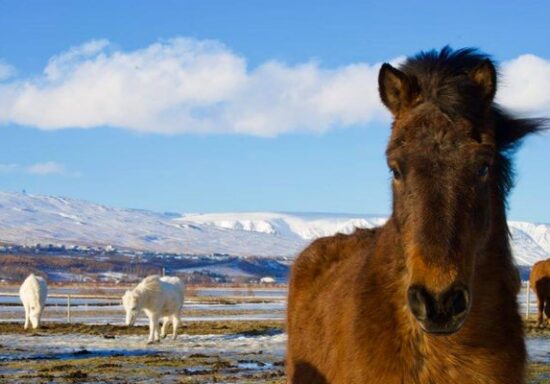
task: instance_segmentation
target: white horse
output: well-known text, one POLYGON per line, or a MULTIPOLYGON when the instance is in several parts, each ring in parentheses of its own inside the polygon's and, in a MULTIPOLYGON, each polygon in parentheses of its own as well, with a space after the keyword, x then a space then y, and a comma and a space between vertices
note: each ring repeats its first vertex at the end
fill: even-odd
POLYGON ((42 277, 34 275, 34 273, 31 273, 22 284, 19 291, 21 300, 25 310, 25 320, 24 329, 28 329, 30 323, 33 329, 39 328, 42 313, 44 309, 47 296, 47 283, 42 277))
POLYGON ((126 325, 130 326, 134 324, 139 312, 142 308, 149 320, 149 334, 148 343, 152 343, 165 337, 167 325, 171 322, 173 327, 173 340, 177 335, 177 329, 180 323, 180 315, 184 300, 184 285, 178 277, 160 277, 156 275, 145 277, 133 290, 127 290, 122 298, 123 305, 126 312, 126 325), (163 322, 161 332, 159 335, 159 321, 162 317, 163 322))

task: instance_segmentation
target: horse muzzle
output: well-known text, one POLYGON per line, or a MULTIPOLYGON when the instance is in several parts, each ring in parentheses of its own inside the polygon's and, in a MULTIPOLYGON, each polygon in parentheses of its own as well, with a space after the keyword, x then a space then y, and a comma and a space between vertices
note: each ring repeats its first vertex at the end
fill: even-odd
POLYGON ((460 284, 456 284, 438 295, 431 294, 424 286, 414 285, 409 288, 407 294, 409 309, 424 331, 431 334, 447 335, 457 332, 463 325, 468 315, 470 308, 470 294, 468 289, 460 284))

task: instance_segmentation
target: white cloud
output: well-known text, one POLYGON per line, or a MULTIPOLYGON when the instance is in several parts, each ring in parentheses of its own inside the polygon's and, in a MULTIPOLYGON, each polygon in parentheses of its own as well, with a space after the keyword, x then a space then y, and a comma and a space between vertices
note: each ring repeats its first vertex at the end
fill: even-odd
POLYGON ((39 163, 33 164, 27 167, 26 166, 26 171, 31 174, 41 175, 58 174, 65 174, 66 170, 64 165, 53 161, 47 161, 49 162, 39 163))
POLYGON ((336 126, 365 123, 386 114, 377 96, 376 78, 379 65, 359 63, 333 69, 324 69, 314 62, 290 66, 280 62, 268 61, 253 69, 247 68, 246 60, 218 42, 179 38, 153 44, 145 48, 129 52, 117 51, 105 40, 93 41, 60 54, 50 59, 42 75, 36 78, 13 81, 0 87, 0 122, 32 126, 45 130, 110 126, 145 132, 168 133, 191 132, 233 132, 269 136, 296 130, 321 132, 336 126))
POLYGON ((501 79, 497 96, 497 101, 503 105, 517 112, 529 114, 542 114, 550 117, 550 61, 543 59, 531 54, 527 54, 503 63, 500 70, 501 74, 501 79))
MULTIPOLYGON (((208 133, 238 133, 266 136, 298 131, 321 132, 344 126, 366 124, 374 120, 387 120, 389 115, 379 100, 377 88, 378 64, 354 63, 328 70, 315 61, 290 65, 275 61, 267 61, 254 68, 247 67, 246 59, 219 42, 180 38, 176 38, 152 44, 142 49, 131 51, 118 50, 106 40, 94 40, 52 57, 39 77, 0 82, 0 123, 13 123, 48 130, 110 126, 141 132, 170 134, 191 132, 208 133)), ((526 112, 550 113, 550 62, 531 55, 525 55, 503 64, 498 99, 507 107, 526 112)), ((404 60, 398 57, 393 63, 404 60)))
POLYGON ((7 164, 0 164, 0 173, 9 173, 17 171, 18 167, 18 165, 17 164, 9 163, 7 164))
POLYGON ((60 175, 74 177, 80 177, 82 173, 67 170, 67 168, 63 164, 53 161, 47 161, 45 162, 41 162, 28 165, 19 164, 15 163, 8 163, 0 164, 0 173, 11 173, 24 174, 37 175, 41 176, 44 175, 60 175))
POLYGON ((4 61, 0 59, 0 81, 6 80, 15 75, 15 68, 4 61))

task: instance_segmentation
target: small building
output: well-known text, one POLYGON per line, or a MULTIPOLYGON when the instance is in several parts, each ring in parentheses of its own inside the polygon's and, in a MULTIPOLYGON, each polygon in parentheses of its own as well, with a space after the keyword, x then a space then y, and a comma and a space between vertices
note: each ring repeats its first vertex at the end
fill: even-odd
POLYGON ((273 277, 267 276, 266 277, 262 277, 260 280, 260 284, 275 284, 276 282, 276 281, 273 277))

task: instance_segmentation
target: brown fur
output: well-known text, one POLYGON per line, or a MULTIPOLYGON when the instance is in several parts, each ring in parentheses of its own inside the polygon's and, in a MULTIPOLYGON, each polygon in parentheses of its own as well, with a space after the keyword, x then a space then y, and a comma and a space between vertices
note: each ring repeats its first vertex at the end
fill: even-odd
POLYGON ((398 70, 386 64, 382 67, 379 79, 381 98, 395 117, 387 153, 388 163, 393 172, 393 214, 384 226, 371 230, 358 230, 350 235, 337 235, 316 240, 298 256, 293 266, 289 286, 287 371, 290 382, 296 384, 358 384, 363 383, 410 384, 523 384, 526 354, 521 321, 516 302, 520 278, 512 261, 505 214, 505 198, 511 186, 510 152, 522 137, 539 129, 543 121, 513 119, 492 103, 496 88, 496 71, 488 57, 470 49, 455 51, 445 48, 439 52, 432 51, 410 58, 398 70), (413 286, 420 287, 435 298, 441 298, 453 287, 464 287, 469 299, 464 320, 453 323, 443 336, 413 316, 407 293, 413 286))
POLYGON ((549 259, 535 263, 530 274, 530 286, 537 296, 538 308, 538 320, 537 322, 539 326, 543 326, 544 313, 550 326, 550 259, 549 259))

